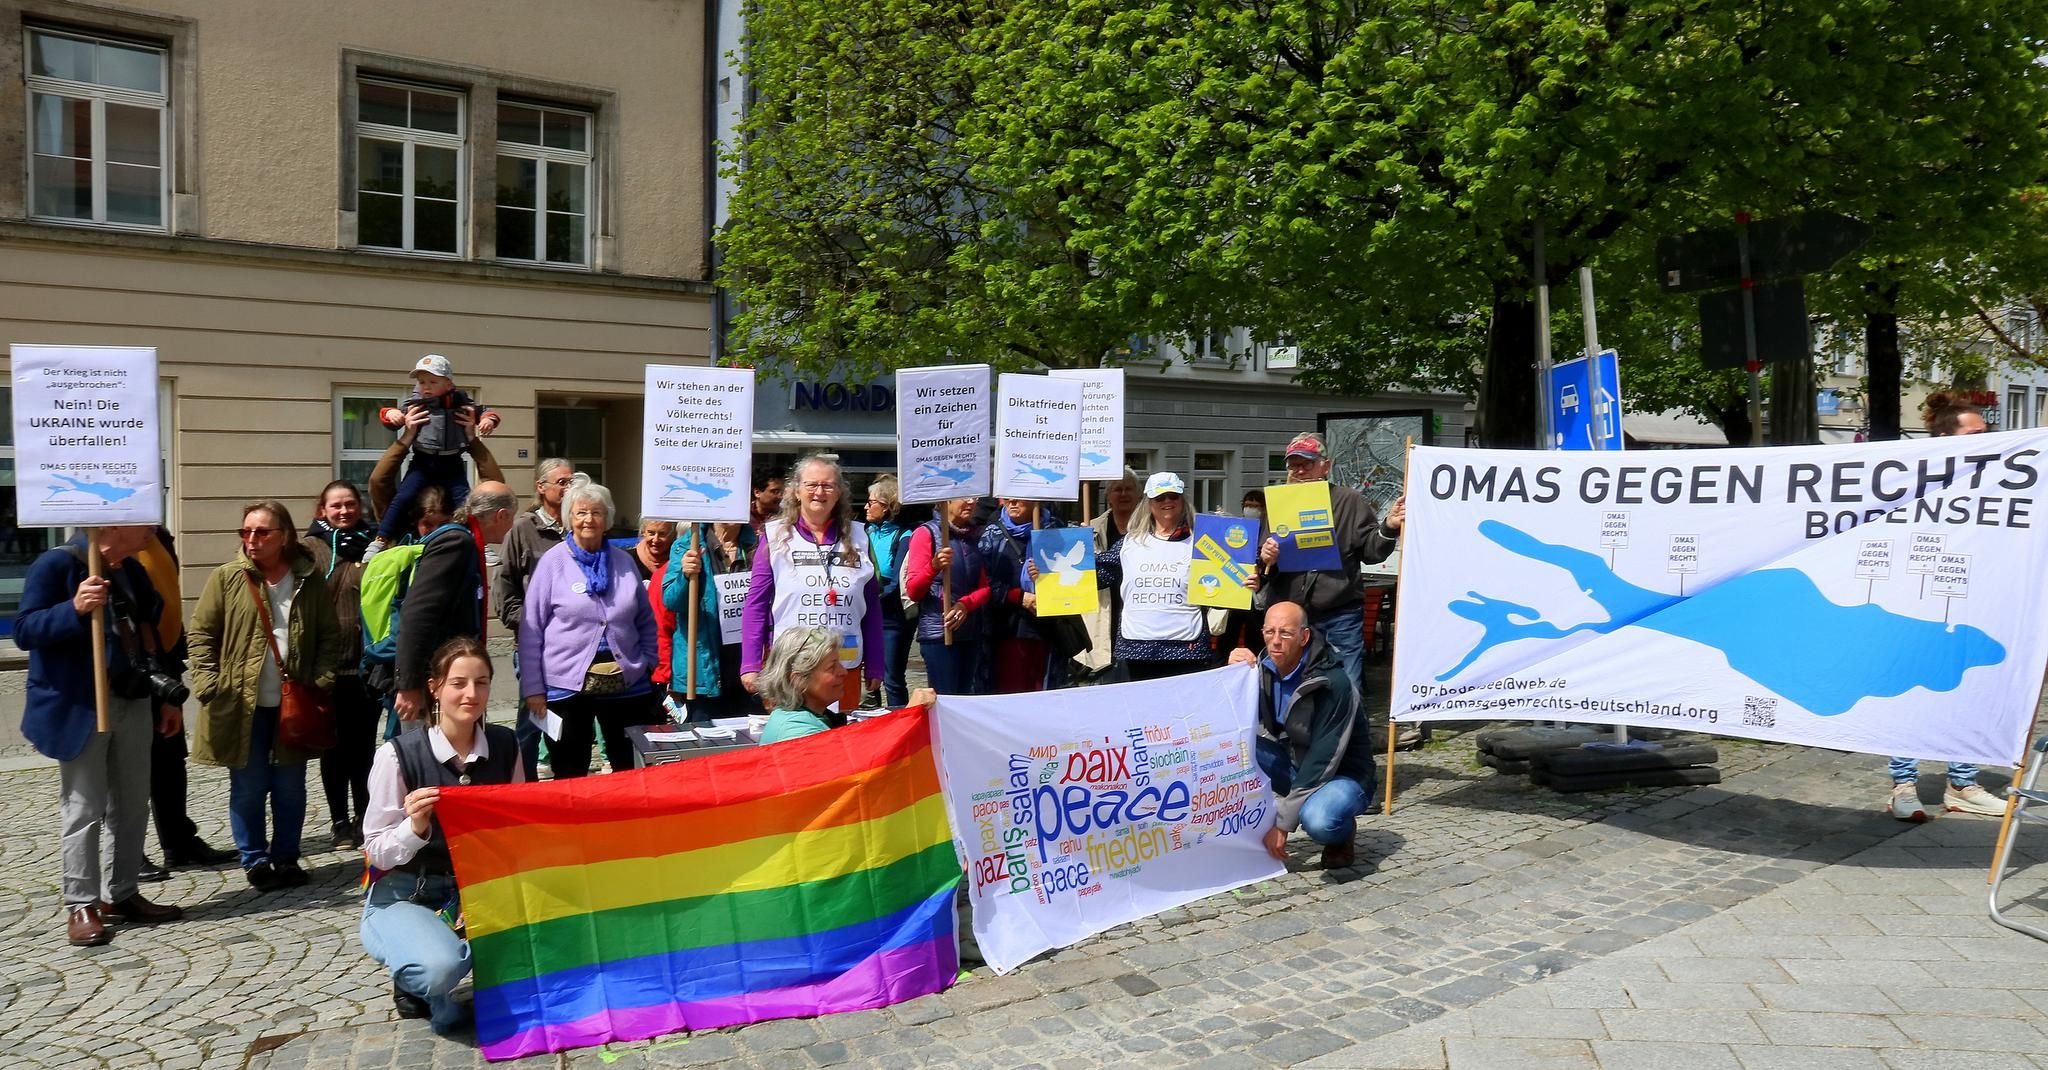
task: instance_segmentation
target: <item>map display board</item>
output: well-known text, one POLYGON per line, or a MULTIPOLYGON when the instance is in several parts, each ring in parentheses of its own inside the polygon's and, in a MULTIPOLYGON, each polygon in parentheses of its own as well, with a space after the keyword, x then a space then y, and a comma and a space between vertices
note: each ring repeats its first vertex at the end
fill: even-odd
POLYGON ((1637 454, 1542 453, 1417 447, 1412 461, 1392 714, 1395 720, 1524 718, 1674 728, 1924 759, 2010 765, 2023 749, 2048 654, 2048 630, 2029 623, 2048 575, 2041 526, 2048 429, 1898 442, 1637 454))

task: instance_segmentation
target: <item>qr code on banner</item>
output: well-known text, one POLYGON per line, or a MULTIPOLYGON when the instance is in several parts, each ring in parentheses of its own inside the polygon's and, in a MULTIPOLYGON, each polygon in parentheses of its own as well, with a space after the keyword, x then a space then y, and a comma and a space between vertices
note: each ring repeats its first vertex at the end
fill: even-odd
POLYGON ((1745 727, 1775 728, 1775 715, 1779 700, 1774 697, 1745 696, 1742 723, 1745 727))

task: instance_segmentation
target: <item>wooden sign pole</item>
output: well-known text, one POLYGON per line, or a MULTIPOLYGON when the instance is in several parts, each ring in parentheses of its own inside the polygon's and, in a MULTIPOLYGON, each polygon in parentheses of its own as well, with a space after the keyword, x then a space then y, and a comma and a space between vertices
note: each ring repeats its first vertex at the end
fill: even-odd
MULTIPOLYGON (((1394 783, 1397 728, 1392 713, 1392 705, 1396 695, 1391 690, 1395 685, 1390 682, 1390 705, 1387 720, 1387 739, 1386 772, 1382 815, 1391 815, 1394 793, 1394 783)), ((1405 444, 1403 488, 1407 486, 1408 470, 1412 459, 1413 437, 1408 437, 1405 444)), ((1406 555, 1404 553, 1397 569, 1395 589, 1395 612, 1397 620, 1399 609, 1399 577, 1405 566, 1406 555)), ((1397 683, 1397 653, 1390 661, 1390 675, 1397 683)), ((1408 532, 1405 520, 1400 534, 1404 539, 1408 532)), ((1368 635, 1365 640, 1369 647, 1372 638, 1368 635)))
MULTIPOLYGON (((97 723, 97 732, 111 733, 108 664, 105 631, 105 604, 94 608, 91 614, 91 644, 97 723)), ((85 531, 88 549, 87 560, 89 577, 95 579, 103 578, 103 562, 97 542, 98 529, 88 527, 85 531)))
POLYGON ((701 541, 699 537, 700 526, 693 523, 690 529, 690 550, 699 552, 699 562, 697 572, 689 577, 688 588, 686 676, 686 700, 693 701, 698 697, 696 687, 698 627, 702 579, 705 572, 701 541))

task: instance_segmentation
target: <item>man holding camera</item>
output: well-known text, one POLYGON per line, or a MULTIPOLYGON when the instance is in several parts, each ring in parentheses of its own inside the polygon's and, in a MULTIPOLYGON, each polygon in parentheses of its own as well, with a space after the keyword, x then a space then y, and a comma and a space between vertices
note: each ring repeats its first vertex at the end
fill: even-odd
POLYGON ((174 734, 181 729, 181 706, 155 698, 184 668, 162 648, 154 627, 162 608, 145 569, 134 557, 155 536, 150 525, 94 528, 39 556, 27 573, 15 622, 14 641, 30 654, 23 733, 39 752, 60 762, 63 893, 68 915, 68 941, 75 946, 99 946, 111 940, 111 923, 152 924, 180 918, 180 908, 150 902, 139 893, 137 881, 148 823, 152 733, 174 734), (92 631, 94 610, 103 609, 109 695, 109 732, 97 731, 92 631), (105 565, 102 578, 89 577, 86 538, 91 535, 105 565), (112 872, 102 873, 102 829, 112 839, 112 872))

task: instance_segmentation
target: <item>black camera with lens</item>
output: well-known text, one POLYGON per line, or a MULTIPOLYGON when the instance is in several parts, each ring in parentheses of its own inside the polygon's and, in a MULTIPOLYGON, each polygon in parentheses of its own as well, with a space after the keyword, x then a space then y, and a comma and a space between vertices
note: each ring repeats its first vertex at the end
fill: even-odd
POLYGON ((190 698, 191 691, 182 681, 180 674, 173 668, 164 666, 154 657, 148 657, 142 666, 127 666, 115 672, 110 679, 111 688, 120 697, 127 699, 148 699, 158 705, 181 706, 190 698))

